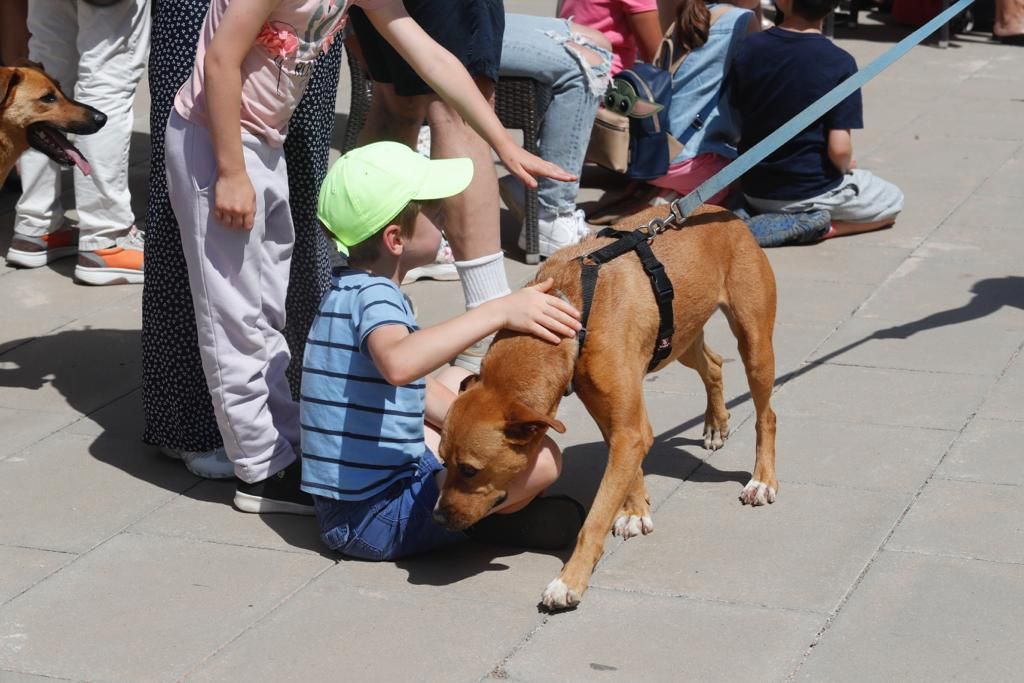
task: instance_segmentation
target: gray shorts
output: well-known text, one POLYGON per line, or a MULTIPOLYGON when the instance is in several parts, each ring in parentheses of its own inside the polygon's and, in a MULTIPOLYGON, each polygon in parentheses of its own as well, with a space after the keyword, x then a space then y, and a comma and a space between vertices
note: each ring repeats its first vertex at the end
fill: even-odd
POLYGON ((745 199, 753 208, 762 213, 794 213, 821 210, 829 211, 833 220, 857 223, 867 223, 885 219, 894 219, 903 208, 904 196, 900 189, 893 184, 878 177, 866 170, 855 169, 845 174, 839 186, 823 194, 803 200, 787 200, 763 199, 745 195, 745 199))

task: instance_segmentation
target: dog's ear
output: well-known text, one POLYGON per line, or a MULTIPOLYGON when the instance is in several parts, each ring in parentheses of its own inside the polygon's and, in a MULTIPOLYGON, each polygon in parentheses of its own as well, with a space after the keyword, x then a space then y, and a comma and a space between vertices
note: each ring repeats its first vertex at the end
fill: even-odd
POLYGON ((506 424, 504 430, 505 437, 512 443, 524 444, 549 427, 560 433, 565 433, 564 424, 519 402, 514 402, 509 406, 506 416, 506 424))
POLYGON ((22 77, 17 68, 6 68, 0 67, 0 98, 0 110, 4 109, 10 104, 9 100, 13 99, 13 95, 17 84, 21 81, 22 77))
POLYGON ((467 376, 461 381, 459 389, 460 394, 466 391, 479 382, 479 376, 475 374, 472 374, 467 376))

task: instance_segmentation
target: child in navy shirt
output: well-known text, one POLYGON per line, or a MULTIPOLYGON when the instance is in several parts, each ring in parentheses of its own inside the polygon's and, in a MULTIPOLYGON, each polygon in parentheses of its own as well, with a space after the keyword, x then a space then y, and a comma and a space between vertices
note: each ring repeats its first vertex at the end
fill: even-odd
MULTIPOLYGON (((832 224, 822 238, 875 230, 892 225, 903 206, 903 193, 894 185, 855 165, 850 130, 863 128, 861 94, 859 89, 758 164, 742 178, 745 200, 756 212, 768 213, 829 212, 832 224)), ((781 25, 764 32, 748 36, 739 46, 731 72, 732 98, 743 122, 739 150, 744 153, 858 70, 854 58, 821 34, 823 20, 836 6, 839 0, 775 0, 785 17, 781 25)))
MULTIPOLYGON (((468 371, 452 366, 428 377, 465 348, 504 326, 555 343, 579 330, 579 314, 569 303, 547 293, 551 280, 487 302, 455 318, 422 330, 398 286, 410 269, 433 262, 439 245, 440 200, 461 193, 470 182, 474 166, 468 158, 431 160, 396 142, 379 142, 349 151, 331 168, 319 192, 318 218, 348 258, 348 266, 337 269, 311 328, 304 358, 300 408, 302 455, 302 489, 313 496, 323 542, 332 549, 363 560, 393 560, 449 545, 467 536, 436 525, 431 517, 445 472, 437 453, 442 423, 468 371)), ((579 504, 564 496, 538 497, 559 475, 561 461, 558 447, 547 437, 524 471, 509 486, 506 501, 465 533, 478 540, 543 549, 562 548, 574 542, 584 518, 579 504)))

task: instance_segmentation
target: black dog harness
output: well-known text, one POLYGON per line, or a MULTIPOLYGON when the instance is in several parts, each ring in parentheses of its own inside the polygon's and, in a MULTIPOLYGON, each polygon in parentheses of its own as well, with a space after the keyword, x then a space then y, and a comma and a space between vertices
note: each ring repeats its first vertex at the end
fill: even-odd
POLYGON ((654 255, 650 243, 658 232, 643 228, 627 231, 604 228, 598 233, 598 237, 614 237, 616 241, 579 258, 581 265, 582 298, 581 329, 577 334, 578 343, 577 356, 581 356, 587 333, 587 325, 601 265, 632 251, 636 252, 651 283, 660 316, 658 333, 648 371, 652 370, 671 354, 674 323, 672 303, 674 296, 674 290, 662 264, 654 255))

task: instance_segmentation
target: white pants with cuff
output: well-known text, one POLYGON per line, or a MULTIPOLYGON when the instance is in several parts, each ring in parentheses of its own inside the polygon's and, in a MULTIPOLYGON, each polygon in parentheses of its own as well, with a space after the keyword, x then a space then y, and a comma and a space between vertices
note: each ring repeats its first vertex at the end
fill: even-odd
POLYGON ((234 464, 236 476, 247 482, 259 481, 293 463, 300 449, 299 413, 285 374, 291 356, 282 332, 285 326, 285 303, 294 238, 294 229, 288 203, 288 182, 283 148, 273 148, 255 136, 242 132, 245 166, 256 193, 256 214, 253 230, 227 229, 213 215, 213 184, 216 178, 216 166, 208 129, 188 122, 172 109, 166 129, 166 162, 169 198, 179 225, 197 323, 201 359, 227 456, 234 464))
MULTIPOLYGON (((29 4, 28 18, 30 59, 42 64, 69 97, 94 107, 108 116, 105 126, 95 134, 78 136, 74 142, 92 166, 92 173, 86 177, 77 169, 73 169, 76 205, 79 217, 79 249, 89 251, 114 246, 116 238, 127 233, 134 221, 128 182, 128 163, 133 124, 133 99, 147 61, 150 38, 150 0, 122 0, 107 7, 94 6, 81 0, 32 0, 29 4)), ((15 231, 28 236, 39 237, 59 228, 63 221, 62 193, 60 167, 39 151, 30 150, 21 157, 20 170, 23 192, 17 204, 15 231)))

